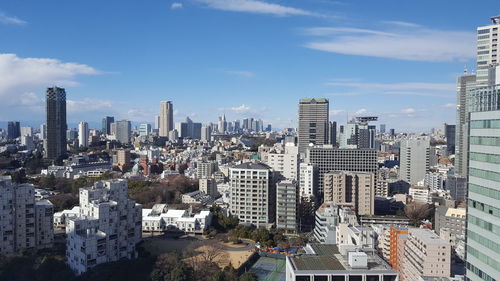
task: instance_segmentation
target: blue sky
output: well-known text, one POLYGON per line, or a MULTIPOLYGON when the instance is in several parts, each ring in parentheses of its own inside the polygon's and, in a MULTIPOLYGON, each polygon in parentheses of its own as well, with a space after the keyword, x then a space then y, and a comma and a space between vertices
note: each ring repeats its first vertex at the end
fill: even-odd
POLYGON ((389 1, 273 0, 237 0, 51 1, 1 1, 0 9, 0 121, 16 120, 42 122, 44 118, 44 91, 47 86, 58 85, 66 87, 68 102, 68 119, 70 123, 82 121, 96 122, 106 115, 138 122, 151 122, 158 112, 160 100, 173 100, 176 122, 189 116, 196 121, 204 122, 215 121, 223 112, 231 120, 252 116, 278 127, 296 126, 297 102, 302 97, 326 97, 330 99, 331 119, 344 124, 348 115, 380 115, 380 122, 403 131, 421 131, 440 126, 444 122, 455 123, 456 79, 466 65, 470 72, 474 70, 475 30, 477 26, 489 24, 489 18, 500 13, 500 5, 495 1, 455 1, 389 1))

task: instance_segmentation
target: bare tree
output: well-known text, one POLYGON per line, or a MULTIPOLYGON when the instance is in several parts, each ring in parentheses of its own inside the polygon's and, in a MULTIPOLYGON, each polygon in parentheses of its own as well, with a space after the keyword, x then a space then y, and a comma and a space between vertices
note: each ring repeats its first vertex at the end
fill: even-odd
POLYGON ((404 209, 405 213, 406 216, 410 219, 410 223, 414 226, 418 226, 421 222, 423 220, 429 218, 432 214, 432 208, 427 204, 411 203, 406 205, 404 209))

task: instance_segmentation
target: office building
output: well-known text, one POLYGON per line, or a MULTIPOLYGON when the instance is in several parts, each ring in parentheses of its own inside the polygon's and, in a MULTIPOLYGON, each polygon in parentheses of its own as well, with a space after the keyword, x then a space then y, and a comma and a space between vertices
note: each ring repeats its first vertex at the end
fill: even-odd
POLYGON ((98 181, 91 187, 81 188, 79 192, 79 215, 66 220, 67 249, 66 253, 68 266, 78 275, 99 264, 117 261, 121 259, 133 259, 137 257, 136 244, 140 242, 142 235, 142 207, 133 200, 128 199, 128 187, 126 179, 98 181))
POLYGON ((296 180, 284 180, 276 183, 276 228, 285 230, 287 232, 296 232, 298 228, 298 209, 299 201, 298 186, 296 180))
POLYGON ((378 120, 378 117, 356 117, 355 119, 351 119, 346 125, 340 127, 339 148, 350 148, 371 149, 375 149, 376 126, 370 125, 369 126, 369 122, 378 120))
POLYGON ((376 173, 378 168, 377 157, 377 153, 375 150, 367 149, 340 149, 329 146, 315 146, 307 149, 305 163, 315 164, 318 168, 318 193, 323 194, 323 185, 324 181, 323 178, 325 173, 332 171, 364 172, 376 173))
POLYGON ((424 186, 428 187, 432 190, 444 190, 445 181, 447 177, 441 173, 435 172, 429 172, 425 174, 424 181, 424 186))
POLYGON ((159 132, 160 124, 160 115, 156 115, 154 119, 154 129, 158 131, 156 132, 159 132))
POLYGON ((409 194, 411 197, 413 202, 419 203, 422 204, 426 204, 431 202, 431 192, 428 186, 422 186, 412 185, 409 189, 409 194))
POLYGON ((66 138, 67 125, 66 120, 66 93, 63 88, 53 87, 47 89, 46 96, 46 115, 47 137, 44 143, 45 154, 45 158, 51 159, 55 159, 65 154, 66 154, 66 147, 67 143, 66 138))
POLYGON ((169 132, 173 130, 174 130, 173 111, 173 105, 171 101, 162 101, 160 104, 160 119, 159 136, 162 137, 169 137, 169 132))
POLYGON ((464 176, 467 174, 468 160, 468 131, 469 113, 470 111, 468 107, 467 102, 470 91, 475 88, 476 80, 476 74, 464 74, 457 79, 457 100, 456 121, 456 125, 455 132, 456 130, 455 143, 455 169, 458 174, 464 176))
POLYGON ((203 126, 201 129, 201 140, 207 142, 211 141, 211 134, 212 128, 209 126, 203 126))
POLYGON ((226 119, 225 114, 224 115, 219 117, 218 124, 218 133, 223 134, 226 132, 227 132, 227 123, 226 119))
POLYGON ((355 172, 333 171, 324 174, 323 180, 324 202, 330 201, 339 206, 349 207, 358 215, 374 215, 375 185, 375 173, 365 172, 355 172))
POLYGON ((407 139, 401 140, 400 147, 400 179, 405 181, 411 184, 416 184, 420 181, 424 180, 426 172, 429 172, 430 166, 430 142, 428 138, 423 139, 407 139))
POLYGON ((319 171, 316 164, 308 163, 299 163, 299 192, 301 200, 311 201, 315 199, 317 195, 318 191, 319 171))
POLYGON ((182 138, 197 139, 201 139, 201 132, 202 124, 193 122, 189 117, 186 117, 186 121, 185 122, 181 122, 176 124, 176 128, 179 133, 179 137, 182 138))
POLYGON ((450 277, 451 269, 451 246, 449 242, 442 239, 431 230, 427 229, 413 228, 409 228, 408 234, 404 249, 404 255, 400 255, 404 260, 399 261, 400 267, 400 279, 406 281, 420 281, 422 277, 450 277))
POLYGON ((261 163, 250 163, 245 163, 229 168, 229 174, 230 196, 229 210, 231 214, 239 218, 240 223, 245 224, 252 224, 258 227, 271 227, 275 220, 276 186, 273 172, 269 166, 261 163))
POLYGON ((151 132, 151 125, 147 123, 144 123, 139 125, 139 135, 142 136, 148 136, 151 132))
POLYGON ((35 201, 35 187, 31 184, 18 184, 12 183, 10 176, 0 176, 0 238, 0 254, 4 255, 17 254, 21 254, 23 250, 33 251, 44 248, 51 248, 53 243, 53 205, 47 200, 35 201))
POLYGON ((31 136, 21 136, 21 145, 26 147, 27 148, 25 149, 30 151, 34 149, 33 137, 31 136))
POLYGON ((375 253, 369 250, 363 249, 355 249, 349 245, 344 246, 317 244, 307 244, 305 248, 306 253, 301 255, 293 256, 286 256, 286 281, 317 281, 321 280, 328 281, 360 281, 364 280, 369 281, 398 281, 398 273, 394 270, 381 258, 375 253))
POLYGON ((7 134, 7 139, 15 139, 21 136, 20 123, 21 122, 15 121, 10 121, 9 123, 8 121, 7 134))
POLYGON ((128 144, 130 143, 131 133, 131 125, 130 121, 126 120, 116 121, 116 140, 123 144, 128 144))
POLYGON ((46 139, 46 124, 41 124, 40 127, 40 133, 39 137, 41 141, 42 139, 42 141, 46 139))
POLYGON ((111 126, 115 121, 114 122, 114 117, 110 116, 107 116, 102 119, 102 133, 106 135, 112 135, 111 126))
POLYGON ((453 200, 460 201, 464 201, 466 200, 467 192, 467 181, 466 177, 458 175, 454 174, 456 175, 448 175, 446 180, 445 183, 446 190, 448 190, 453 200))
POLYGON ((329 124, 329 131, 328 135, 329 139, 328 144, 335 146, 337 145, 337 122, 333 121, 330 121, 329 124))
POLYGON ((500 24, 500 15, 491 18, 492 21, 490 25, 478 27, 477 30, 477 67, 476 65, 477 73, 477 87, 489 86, 489 69, 491 66, 498 65, 499 61, 497 56, 499 48, 498 45, 498 39, 500 24))
POLYGON ((80 122, 78 128, 78 134, 79 146, 82 147, 88 147, 89 134, 88 123, 86 122, 80 122))
POLYGON ((381 134, 385 134, 386 132, 386 124, 380 124, 380 132, 381 134))
POLYGON ((454 244, 457 239, 465 239, 466 219, 466 208, 452 208, 444 206, 441 206, 435 209, 435 230, 438 235, 444 236, 440 234, 446 233, 449 237, 450 243, 454 244))
POLYGON ((30 126, 25 126, 20 128, 20 134, 21 132, 20 136, 33 136, 33 128, 30 126))
POLYGON ((78 138, 78 130, 74 128, 70 128, 72 129, 67 129, 66 133, 66 137, 67 141, 71 142, 71 141, 79 139, 78 138))
POLYGON ((300 153, 304 153, 310 144, 319 145, 328 144, 329 139, 328 134, 329 128, 329 100, 325 98, 303 98, 305 99, 300 99, 299 104, 298 120, 299 124, 298 129, 298 145, 300 153))
MULTIPOLYGON (((484 99, 493 103, 489 106, 483 104, 484 108, 488 108, 493 111, 472 112, 470 115, 469 152, 467 214, 467 243, 466 252, 467 268, 466 277, 470 280, 496 280, 500 274, 500 231, 500 134, 500 106, 497 99, 484 99)), ((489 87, 489 90, 481 89, 480 91, 486 95, 494 93, 499 94, 500 90, 496 87, 489 87)))
POLYGON ((445 131, 445 135, 447 148, 446 153, 447 151, 447 155, 451 155, 455 154, 456 139, 456 125, 450 125, 445 123, 444 125, 445 131))

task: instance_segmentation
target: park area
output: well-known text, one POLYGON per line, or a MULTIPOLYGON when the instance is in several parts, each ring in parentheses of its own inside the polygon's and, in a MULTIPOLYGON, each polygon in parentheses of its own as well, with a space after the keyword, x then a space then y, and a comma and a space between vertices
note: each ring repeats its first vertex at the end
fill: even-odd
POLYGON ((158 256, 163 254, 176 252, 188 257, 183 260, 188 263, 207 262, 205 261, 215 262, 221 269, 230 264, 236 269, 241 265, 254 253, 255 243, 249 240, 245 240, 239 244, 225 243, 216 239, 207 239, 197 236, 184 236, 180 238, 171 238, 163 236, 152 237, 144 238, 143 246, 145 250, 154 256, 158 256))
POLYGON ((260 257, 255 263, 248 271, 255 273, 259 281, 286 281, 285 268, 285 259, 280 259, 268 257, 260 257))

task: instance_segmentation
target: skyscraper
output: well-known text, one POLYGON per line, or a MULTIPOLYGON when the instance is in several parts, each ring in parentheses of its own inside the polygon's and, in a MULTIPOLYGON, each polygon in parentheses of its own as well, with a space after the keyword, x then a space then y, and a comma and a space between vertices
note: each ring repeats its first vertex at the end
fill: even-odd
POLYGON ((160 104, 160 119, 159 136, 164 137, 168 137, 168 133, 172 130, 174 129, 173 114, 173 105, 171 101, 162 101, 160 104))
POLYGON ((466 74, 459 77, 457 81, 457 102, 455 138, 455 168, 458 174, 462 175, 466 175, 468 163, 468 123, 469 119, 467 101, 468 93, 475 87, 476 79, 476 74, 466 74))
POLYGON ((386 124, 380 124, 380 133, 383 134, 386 132, 386 124))
POLYGON ((114 117, 110 116, 107 116, 102 119, 102 130, 103 134, 111 135, 112 134, 111 129, 111 124, 114 123, 114 117))
POLYGON ((65 89, 56 87, 55 86, 46 90, 46 115, 47 137, 46 141, 44 143, 45 153, 45 157, 49 159, 55 159, 65 154, 66 152, 66 132, 67 128, 66 117, 66 94, 65 89))
POLYGON ((405 181, 411 184, 416 185, 419 181, 424 180, 425 174, 429 171, 430 167, 430 139, 407 139, 401 141, 400 148, 400 179, 405 181))
POLYGON ((130 121, 126 120, 116 121, 116 140, 123 144, 126 144, 130 143, 131 131, 131 125, 130 121))
POLYGON ((226 132, 227 130, 227 123, 226 119, 225 114, 223 116, 219 117, 218 126, 218 132, 222 134, 226 132))
POLYGON ((477 28, 477 84, 479 87, 488 85, 488 75, 489 77, 488 69, 493 65, 497 65, 499 61, 498 61, 497 57, 498 45, 498 36, 500 25, 500 15, 491 18, 492 22, 491 25, 483 26, 477 28))
POLYGON ((21 136, 20 126, 20 122, 16 121, 12 121, 8 122, 7 134, 7 138, 10 139, 15 139, 21 136))
POLYGON ((80 122, 78 128, 78 134, 79 146, 82 147, 87 147, 88 145, 89 134, 88 123, 86 122, 80 122))
POLYGON ((329 100, 325 98, 304 98, 299 101, 299 106, 298 119, 299 123, 298 134, 298 144, 300 153, 304 153, 308 146, 311 144, 319 145, 328 144, 329 139, 328 134, 329 130, 328 126, 329 116, 329 100))
POLYGON ((447 155, 451 155, 455 153, 455 149, 456 141, 455 136, 456 138, 456 125, 450 125, 445 123, 445 133, 447 148, 447 155))

